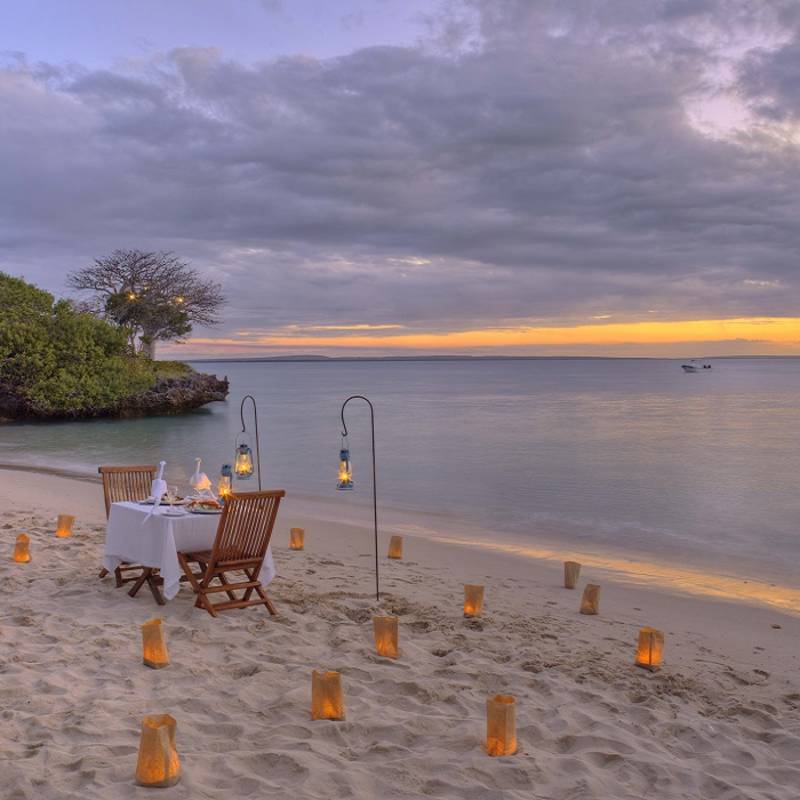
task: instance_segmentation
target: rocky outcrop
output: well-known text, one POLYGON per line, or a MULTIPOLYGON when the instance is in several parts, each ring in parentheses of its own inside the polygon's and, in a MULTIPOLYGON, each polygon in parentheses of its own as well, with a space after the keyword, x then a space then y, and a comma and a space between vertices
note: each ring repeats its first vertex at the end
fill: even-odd
POLYGON ((119 417, 124 418, 163 414, 175 414, 196 409, 211 402, 223 401, 227 398, 229 387, 227 378, 220 380, 216 376, 191 371, 178 377, 158 378, 150 389, 124 399, 114 407, 89 409, 72 412, 43 413, 34 409, 15 393, 14 388, 0 384, 0 421, 76 419, 107 417, 119 417))
POLYGON ((116 414, 121 417, 130 417, 160 414, 179 413, 198 408, 211 402, 223 401, 227 398, 229 387, 227 378, 221 380, 213 375, 193 372, 184 376, 173 378, 159 378, 152 389, 124 400, 116 414))

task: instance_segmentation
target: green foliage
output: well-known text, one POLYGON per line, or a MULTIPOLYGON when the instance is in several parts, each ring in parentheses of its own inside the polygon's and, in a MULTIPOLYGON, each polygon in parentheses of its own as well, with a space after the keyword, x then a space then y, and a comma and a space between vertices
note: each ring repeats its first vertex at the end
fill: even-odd
POLYGON ((151 364, 157 378, 172 379, 184 377, 195 371, 189 365, 183 362, 175 361, 152 361, 151 364))
POLYGON ((0 384, 23 400, 35 414, 81 414, 95 410, 112 409, 123 399, 151 387, 155 382, 156 376, 152 363, 131 353, 125 331, 91 315, 77 310, 67 300, 54 301, 53 296, 19 279, 0 273, 0 384))

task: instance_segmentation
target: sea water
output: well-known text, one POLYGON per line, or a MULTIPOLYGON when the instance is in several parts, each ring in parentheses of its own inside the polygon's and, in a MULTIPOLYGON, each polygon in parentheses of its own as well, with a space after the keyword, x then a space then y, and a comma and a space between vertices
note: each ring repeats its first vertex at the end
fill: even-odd
MULTIPOLYGON (((493 543, 518 542, 663 560, 797 585, 800 559, 800 359, 718 359, 711 370, 686 375, 675 360, 535 359, 529 360, 221 362, 195 364, 196 368, 230 378, 230 399, 188 414, 143 419, 8 425, 0 427, 0 461, 94 473, 98 464, 152 463, 166 459, 168 481, 185 487, 197 456, 214 479, 223 463, 231 463, 240 421, 240 400, 249 393, 256 398, 259 415, 263 485, 287 490, 287 502, 327 503, 330 515, 371 525, 372 471, 369 406, 358 400, 348 404, 346 415, 356 488, 350 493, 335 492, 341 438, 340 404, 351 394, 365 394, 374 404, 380 521, 426 535, 456 535, 493 543)), ((247 431, 254 429, 250 405, 244 409, 247 431)))

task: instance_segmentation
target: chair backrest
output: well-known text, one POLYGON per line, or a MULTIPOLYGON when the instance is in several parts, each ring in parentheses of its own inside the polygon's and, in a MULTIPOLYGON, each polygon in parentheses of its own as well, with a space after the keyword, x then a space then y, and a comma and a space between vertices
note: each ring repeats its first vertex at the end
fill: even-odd
POLYGON ((153 465, 143 466, 99 466, 98 471, 102 478, 106 513, 108 517, 112 503, 116 502, 145 500, 149 497, 152 482, 157 472, 157 467, 153 465))
POLYGON ((267 491, 229 494, 226 498, 223 513, 220 519, 211 557, 211 563, 216 564, 234 561, 252 561, 263 559, 270 541, 280 501, 286 495, 284 490, 267 491))

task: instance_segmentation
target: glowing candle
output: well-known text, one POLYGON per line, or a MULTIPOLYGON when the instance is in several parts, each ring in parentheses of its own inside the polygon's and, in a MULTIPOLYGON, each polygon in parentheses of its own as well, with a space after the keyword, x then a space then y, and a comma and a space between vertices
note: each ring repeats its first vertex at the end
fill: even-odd
POLYGON ((395 616, 377 616, 373 618, 373 624, 376 652, 382 656, 394 659, 398 658, 398 618, 395 616))
POLYGON ((161 619, 156 618, 148 621, 141 626, 143 651, 143 663, 147 666, 156 669, 162 668, 168 666, 170 661, 164 636, 164 632, 161 619))
POLYGON ((497 695, 486 701, 486 718, 487 722, 486 743, 487 752, 491 756, 503 756, 515 754, 517 748, 515 714, 515 698, 508 695, 497 695))
POLYGON ((655 671, 661 666, 663 658, 664 642, 664 634, 659 630, 649 627, 644 627, 639 632, 636 660, 636 665, 650 670, 655 671))
POLYGON ((26 563, 31 560, 30 553, 30 539, 26 534, 22 533, 17 536, 13 553, 13 561, 20 563, 26 563))
POLYGON ((393 535, 390 539, 388 551, 388 558, 395 559, 402 559, 403 551, 403 540, 401 536, 393 535))
POLYGON ((481 616, 484 596, 484 585, 474 585, 466 584, 464 587, 464 616, 469 617, 477 617, 481 616))
POLYGON ((75 520, 75 517, 71 515, 65 515, 63 514, 58 516, 57 522, 56 537, 63 538, 70 537, 72 534, 72 527, 75 520))
POLYGON ((311 715, 313 720, 325 719, 336 720, 345 720, 345 708, 340 673, 333 671, 322 671, 312 670, 312 700, 311 715))
POLYGON ((290 538, 289 547, 293 550, 304 550, 304 528, 295 527, 290 529, 290 538))
POLYGON ((176 720, 169 715, 149 715, 144 717, 142 724, 138 760, 136 771, 136 782, 140 785, 148 787, 167 787, 176 785, 180 779, 180 762, 175 743, 176 727, 176 720))

